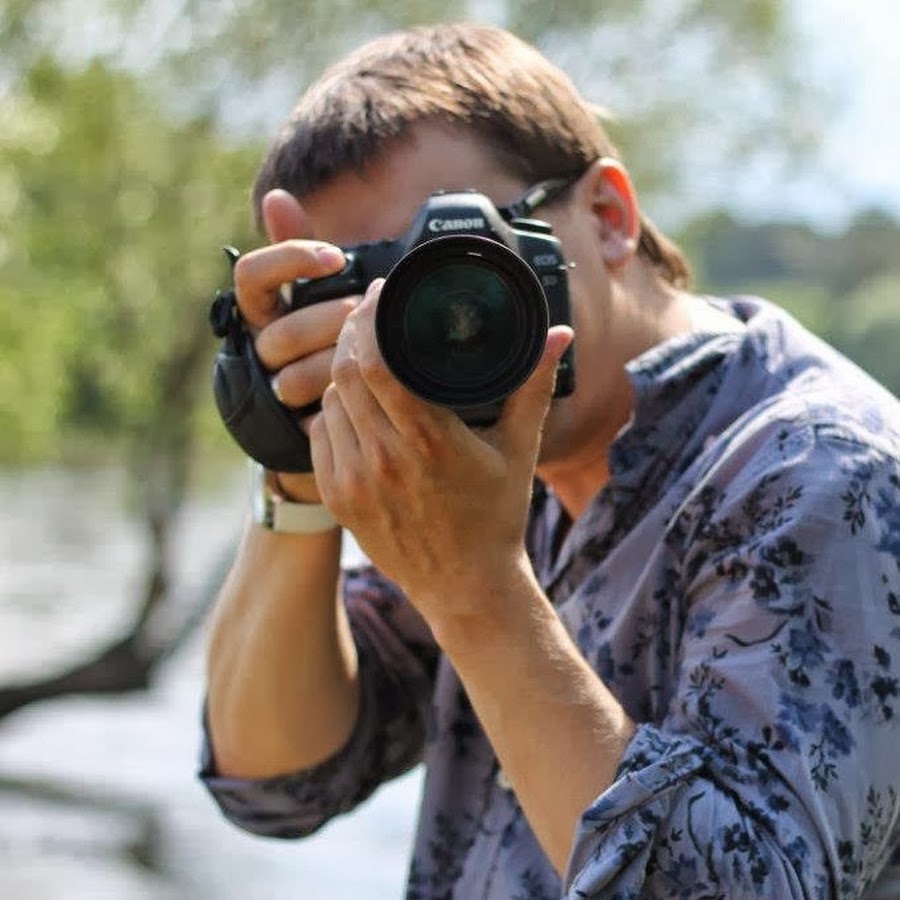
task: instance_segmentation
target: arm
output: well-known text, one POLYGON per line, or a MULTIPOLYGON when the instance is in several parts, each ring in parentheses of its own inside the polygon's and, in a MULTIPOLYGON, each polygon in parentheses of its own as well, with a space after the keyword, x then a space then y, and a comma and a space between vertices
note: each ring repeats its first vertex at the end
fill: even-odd
MULTIPOLYGON (((358 713, 358 664, 345 613, 337 599, 340 530, 310 535, 276 534, 252 525, 245 535, 233 567, 217 601, 209 644, 207 718, 219 773, 239 777, 264 777, 313 765, 330 755, 346 741, 358 713)), ((280 287, 298 276, 315 277, 332 271, 342 263, 339 249, 297 237, 310 231, 301 206, 284 192, 274 192, 264 201, 264 218, 272 244, 244 254, 235 267, 235 288, 242 316, 253 332, 260 360, 277 376, 285 401, 300 406, 322 395, 338 331, 355 301, 350 297, 283 316, 280 287)), ((297 501, 318 502, 318 495, 312 475, 284 476, 284 487, 297 501)))
MULTIPOLYGON (((321 824, 323 818, 352 804, 382 779, 403 770, 418 753, 422 742, 423 700, 430 688, 431 642, 395 587, 373 575, 344 577, 347 606, 338 595, 340 530, 310 535, 276 534, 252 525, 247 531, 214 612, 208 657, 207 748, 203 776, 228 814, 246 826, 279 833, 298 833, 321 824), (343 757, 352 777, 341 784, 340 764, 343 757), (395 723, 404 718, 411 724, 405 733, 395 723)), ((302 208, 289 196, 277 190, 264 199, 264 215, 273 244, 242 256, 234 273, 241 313, 255 332, 258 355, 279 380, 280 395, 296 407, 321 396, 329 379, 329 368, 338 332, 355 299, 335 300, 282 316, 279 287, 295 277, 321 275, 340 264, 340 251, 317 242, 290 238, 306 230, 302 208)), ((318 491, 311 475, 281 475, 281 484, 294 500, 318 502, 318 491)))
MULTIPOLYGON (((811 463, 782 458, 792 447, 773 434, 768 458, 762 454, 742 469, 744 481, 712 511, 722 522, 699 522, 675 565, 684 593, 670 599, 676 624, 683 630, 684 602, 697 617, 680 642, 677 692, 663 721, 636 729, 597 675, 585 665, 529 574, 521 547, 522 524, 541 420, 550 394, 554 353, 562 346, 552 332, 543 363, 528 384, 508 400, 498 426, 476 435, 451 414, 418 402, 396 384, 380 362, 369 334, 377 284, 342 330, 324 410, 313 426, 313 452, 324 498, 378 565, 401 585, 455 665, 515 794, 547 854, 561 869, 571 847, 567 881, 568 896, 638 896, 650 889, 665 897, 747 896, 812 897, 856 896, 884 859, 897 809, 895 743, 892 709, 876 725, 877 697, 897 692, 896 652, 884 654, 879 635, 900 636, 891 618, 900 590, 892 537, 872 518, 851 545, 841 506, 858 476, 837 465, 833 446, 811 463), (795 663, 778 660, 805 653, 818 596, 830 603, 830 661, 806 684, 795 663), (847 669, 868 679, 870 710, 854 712, 854 731, 840 724, 849 688, 847 669), (785 608, 765 606, 772 567, 787 566, 781 591, 790 595, 785 608), (817 558, 813 580, 802 579, 793 554, 796 545, 805 564, 817 558), (756 523, 746 536, 733 527, 732 513, 756 523), (809 506, 787 509, 796 487, 809 506), (772 502, 769 516, 757 519, 762 498, 772 502), (866 637, 859 643, 856 629, 863 623, 866 637), (775 483, 786 495, 769 497, 775 483)), ((900 483, 895 460, 883 480, 885 510, 893 507, 900 483)), ((693 512, 709 513, 702 493, 693 512)))
POLYGON ((536 834, 560 871, 564 868, 576 823, 583 808, 610 783, 632 728, 622 709, 582 658, 533 578, 522 542, 541 427, 552 390, 556 362, 571 338, 564 328, 551 332, 542 362, 528 383, 506 401, 500 422, 488 431, 472 432, 450 411, 424 403, 405 391, 384 367, 374 341, 372 322, 379 287, 376 283, 342 330, 323 407, 311 430, 313 458, 323 498, 341 522, 353 531, 376 566, 397 582, 428 623, 439 645, 449 656, 536 834), (559 779, 560 760, 565 759, 566 779, 559 779), (542 723, 539 740, 535 740, 535 722, 542 723))
POLYGON ((275 534, 256 526, 250 526, 218 601, 209 643, 207 717, 218 770, 221 775, 245 778, 262 778, 313 766, 340 748, 348 738, 358 712, 357 660, 345 611, 337 601, 336 588, 341 535, 337 529, 322 534, 302 535, 275 534))
MULTIPOLYGON (((454 665, 503 770, 540 844, 558 872, 563 873, 570 854, 575 826, 586 807, 615 780, 617 768, 635 728, 621 706, 585 660, 531 574, 525 559, 520 570, 502 578, 496 589, 484 584, 459 585, 485 604, 478 617, 442 620, 440 644, 454 665)), ((417 601, 430 604, 432 598, 420 593, 417 601)))
MULTIPOLYGON (((398 590, 371 567, 344 572, 342 579, 344 594, 340 615, 348 620, 357 659, 358 712, 346 741, 317 763, 298 768, 295 761, 287 761, 269 777, 230 777, 218 764, 218 744, 207 743, 201 776, 225 815, 243 829, 268 836, 296 837, 311 833, 334 816, 347 811, 369 796, 379 784, 406 771, 421 758, 426 732, 427 715, 438 656, 428 629, 398 590)), ((272 707, 275 718, 291 720, 305 712, 286 705, 272 707)), ((307 744, 305 735, 299 734, 296 746, 302 748, 307 744)), ((255 667, 268 667, 269 660, 255 659, 255 667)), ((298 698, 287 697, 285 705, 298 698)), ((288 647, 293 666, 294 655, 288 647)))

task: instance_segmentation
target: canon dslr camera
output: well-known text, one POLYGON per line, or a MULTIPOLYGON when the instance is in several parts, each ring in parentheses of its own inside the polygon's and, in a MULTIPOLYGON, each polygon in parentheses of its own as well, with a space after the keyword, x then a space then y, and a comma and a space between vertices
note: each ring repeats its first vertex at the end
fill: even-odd
MULTIPOLYGON (((433 193, 421 207, 408 231, 397 240, 368 243, 343 248, 346 260, 343 271, 318 279, 297 279, 290 288, 292 310, 346 295, 363 293, 374 278, 386 277, 376 310, 376 334, 382 356, 395 377, 417 396, 452 409, 470 426, 488 425, 498 418, 504 398, 528 379, 541 356, 550 324, 570 324, 567 266, 550 224, 523 216, 548 195, 541 184, 511 208, 499 209, 485 196, 474 191, 433 193)), ((235 309, 233 295, 218 295, 211 314, 215 333, 227 338, 216 364, 216 396, 223 419, 243 449, 265 466, 282 471, 304 471, 310 468, 308 447, 288 449, 286 437, 280 438, 281 450, 273 456, 262 407, 271 408, 274 396, 264 399, 243 396, 251 391, 268 391, 267 377, 245 377, 236 391, 226 378, 228 344, 234 337, 235 309), (249 415, 253 421, 236 421, 249 415)), ((566 396, 575 388, 571 346, 559 362, 554 396, 566 396)), ((250 347, 233 348, 252 365, 261 368, 250 347)), ((297 415, 274 401, 280 418, 297 415)), ((294 423, 292 430, 303 444, 307 440, 294 423)), ((277 431, 287 435, 282 420, 277 431)), ((253 344, 238 335, 238 343, 253 344)))

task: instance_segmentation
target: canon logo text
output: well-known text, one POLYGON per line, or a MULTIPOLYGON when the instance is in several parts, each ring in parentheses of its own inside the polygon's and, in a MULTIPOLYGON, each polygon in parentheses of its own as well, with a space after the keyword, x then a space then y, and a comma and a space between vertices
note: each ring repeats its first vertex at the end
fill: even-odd
POLYGON ((432 219, 428 222, 428 227, 430 231, 439 233, 453 231, 461 231, 483 229, 485 228, 485 220, 481 217, 473 217, 469 218, 445 219, 438 218, 432 219))

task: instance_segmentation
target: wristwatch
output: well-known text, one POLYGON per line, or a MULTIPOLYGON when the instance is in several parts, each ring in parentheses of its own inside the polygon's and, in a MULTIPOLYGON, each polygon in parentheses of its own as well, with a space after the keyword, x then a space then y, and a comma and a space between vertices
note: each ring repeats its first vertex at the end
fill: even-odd
POLYGON ((339 525, 327 508, 323 504, 302 503, 291 501, 280 492, 275 475, 253 460, 249 460, 253 522, 274 532, 310 534, 328 531, 339 525))

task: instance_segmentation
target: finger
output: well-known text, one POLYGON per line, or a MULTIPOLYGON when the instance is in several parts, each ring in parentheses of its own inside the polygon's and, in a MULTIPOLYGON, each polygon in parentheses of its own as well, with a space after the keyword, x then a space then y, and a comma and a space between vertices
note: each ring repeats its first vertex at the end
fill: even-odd
POLYGON ((332 461, 336 472, 348 472, 356 468, 356 462, 359 455, 360 445, 357 433, 347 414, 336 387, 332 384, 326 390, 322 398, 322 409, 321 416, 328 435, 328 440, 331 450, 332 461))
POLYGON ((361 327, 353 315, 347 321, 339 336, 332 363, 330 375, 332 382, 340 397, 344 408, 356 432, 364 452, 372 451, 378 453, 378 448, 393 440, 396 433, 394 427, 364 378, 359 363, 361 343, 373 338, 365 327, 361 327))
POLYGON ((284 302, 281 295, 281 287, 298 277, 317 278, 340 271, 344 264, 344 257, 340 249, 331 244, 295 239, 249 251, 238 259, 234 268, 234 282, 240 309, 245 320, 252 328, 262 328, 284 313, 284 302))
MULTIPOLYGON (((426 432, 432 423, 441 428, 453 427, 456 416, 449 410, 418 398, 403 385, 391 372, 380 351, 375 331, 375 315, 383 279, 378 279, 370 285, 362 302, 348 319, 338 344, 340 351, 341 341, 352 335, 355 364, 363 381, 395 431, 406 439, 417 441, 421 438, 427 438, 426 432)), ((334 366, 332 376, 336 377, 334 366)))
POLYGON ((557 364, 573 338, 573 330, 567 326, 554 326, 549 330, 543 353, 534 371, 525 383, 505 400, 500 418, 494 428, 494 432, 500 444, 500 449, 510 456, 536 451, 535 441, 539 438, 541 426, 548 410, 555 385, 557 364))
POLYGON ((272 378, 271 383, 273 391, 282 404, 292 408, 300 408, 322 397, 331 379, 331 370, 334 353, 333 347, 310 354, 295 362, 281 368, 272 378))
POLYGON ((312 414, 300 417, 298 421, 298 425, 301 431, 309 438, 311 438, 313 423, 321 413, 314 413, 312 414))
POLYGON ((354 296, 314 304, 283 316, 270 323, 257 336, 255 345, 258 356, 268 370, 275 371, 303 357, 328 348, 333 348, 346 318, 359 303, 361 298, 354 296))
POLYGON ((268 237, 271 243, 278 243, 293 238, 311 238, 313 233, 311 223, 301 203, 287 191, 279 188, 269 191, 263 198, 261 204, 262 219, 268 237))
POLYGON ((334 485, 335 466, 332 448, 324 414, 320 412, 308 420, 308 435, 310 442, 311 460, 317 486, 323 501, 327 503, 327 498, 331 496, 334 485))

